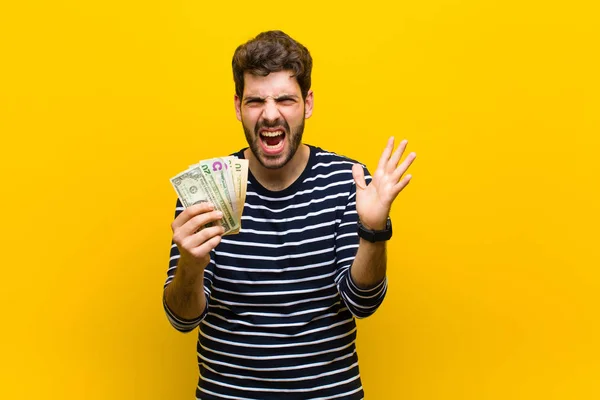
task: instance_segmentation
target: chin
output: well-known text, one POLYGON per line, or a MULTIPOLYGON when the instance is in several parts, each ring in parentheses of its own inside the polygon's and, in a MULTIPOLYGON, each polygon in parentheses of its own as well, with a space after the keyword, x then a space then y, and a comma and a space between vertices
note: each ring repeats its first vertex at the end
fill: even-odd
POLYGON ((277 169, 281 168, 287 164, 291 160, 293 155, 289 154, 289 152, 288 152, 275 156, 267 156, 261 153, 258 157, 256 153, 253 153, 257 159, 262 166, 268 169, 277 169))
POLYGON ((301 142, 304 124, 301 124, 296 131, 292 131, 286 130, 285 146, 282 152, 276 155, 269 155, 264 153, 262 146, 259 142, 261 139, 257 135, 251 134, 252 130, 248 129, 244 126, 245 135, 251 151, 256 159, 264 168, 272 170, 278 169, 284 167, 288 162, 292 160, 301 147, 301 142))

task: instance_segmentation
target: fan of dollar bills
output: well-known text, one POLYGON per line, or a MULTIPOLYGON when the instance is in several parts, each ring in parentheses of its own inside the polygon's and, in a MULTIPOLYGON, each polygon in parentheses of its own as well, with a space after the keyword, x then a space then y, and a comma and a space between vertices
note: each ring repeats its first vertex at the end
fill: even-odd
POLYGON ((241 218, 246 196, 248 169, 248 160, 230 157, 215 158, 201 161, 191 166, 185 171, 181 172, 170 180, 181 202, 185 208, 201 202, 211 202, 223 215, 221 222, 225 230, 224 235, 239 233, 241 226, 241 218))

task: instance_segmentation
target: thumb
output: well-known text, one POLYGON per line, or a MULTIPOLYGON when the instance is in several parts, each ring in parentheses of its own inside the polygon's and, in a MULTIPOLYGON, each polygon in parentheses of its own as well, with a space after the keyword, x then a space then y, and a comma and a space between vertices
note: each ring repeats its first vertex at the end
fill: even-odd
POLYGON ((364 176, 364 172, 363 167, 359 164, 354 164, 352 168, 352 174, 355 182, 357 186, 358 187, 364 190, 367 187, 366 182, 364 176))

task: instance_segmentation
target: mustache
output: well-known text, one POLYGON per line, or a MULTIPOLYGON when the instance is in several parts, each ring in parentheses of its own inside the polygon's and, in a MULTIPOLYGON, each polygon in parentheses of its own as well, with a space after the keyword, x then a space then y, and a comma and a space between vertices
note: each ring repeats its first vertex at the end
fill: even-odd
POLYGON ((265 128, 275 128, 282 127, 286 133, 290 131, 289 125, 288 125, 287 121, 286 121, 282 119, 276 119, 278 120, 268 121, 265 120, 260 122, 255 126, 255 134, 258 135, 260 129, 265 128))

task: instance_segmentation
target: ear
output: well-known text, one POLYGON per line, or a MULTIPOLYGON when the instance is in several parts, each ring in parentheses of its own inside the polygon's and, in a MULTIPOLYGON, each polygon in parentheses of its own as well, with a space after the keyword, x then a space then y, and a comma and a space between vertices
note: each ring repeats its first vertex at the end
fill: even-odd
POLYGON ((314 98, 313 91, 311 90, 310 89, 304 101, 305 103, 305 118, 308 119, 312 114, 314 102, 314 98))
POLYGON ((234 103, 236 114, 237 119, 240 121, 241 121, 241 100, 237 94, 235 95, 234 96, 234 103))

